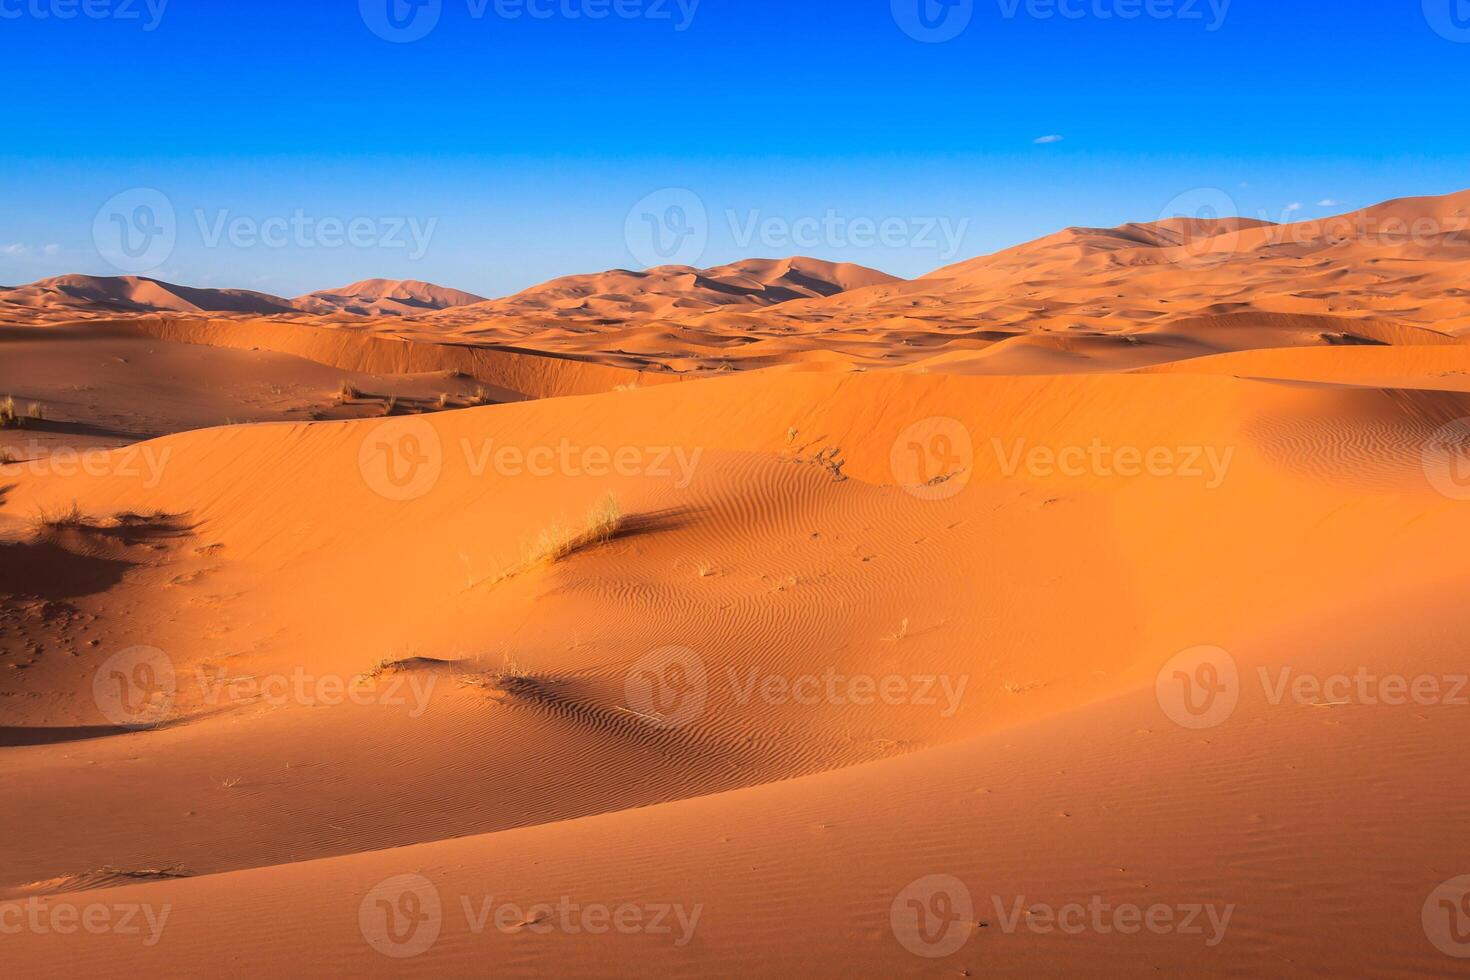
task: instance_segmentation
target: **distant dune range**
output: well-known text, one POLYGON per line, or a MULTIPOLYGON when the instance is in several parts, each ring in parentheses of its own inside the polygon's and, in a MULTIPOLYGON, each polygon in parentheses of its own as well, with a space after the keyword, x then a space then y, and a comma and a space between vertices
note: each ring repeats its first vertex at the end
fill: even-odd
POLYGON ((632 369, 682 373, 813 364, 824 367, 920 367, 952 374, 1115 370, 1239 349, 1355 343, 1435 342, 1435 334, 1456 336, 1470 326, 1470 292, 1459 272, 1470 245, 1469 192, 1442 198, 1404 199, 1328 220, 1280 226, 1249 220, 1174 220, 1110 229, 1074 229, 905 282, 868 269, 807 259, 751 260, 704 271, 677 267, 567 277, 494 301, 424 283, 372 280, 291 300, 246 291, 190 289, 144 279, 67 276, 0 292, 0 322, 27 324, 154 313, 265 317, 438 342, 523 348, 632 369))
POLYGON ((1425 936, 1425 901, 1442 882, 1470 872, 1470 706, 1268 694, 1279 677, 1464 675, 1469 507, 1431 466, 1437 435, 1470 415, 1470 194, 1394 202, 1334 221, 1282 226, 1239 220, 1075 229, 910 281, 802 258, 568 277, 502 300, 380 279, 295 299, 70 276, 0 293, 0 392, 47 409, 0 436, 13 462, 0 466, 0 791, 25 805, 0 809, 0 902, 170 908, 159 943, 117 933, 4 935, 0 960, 18 975, 195 974, 222 965, 360 976, 612 976, 1450 975, 1455 966, 1425 936), (483 901, 555 906, 562 896, 578 904, 669 903, 701 910, 692 939, 547 930, 536 913, 476 931, 483 901), (1047 932, 1027 908, 1085 904, 1231 908, 1223 941, 1177 930, 1047 932), (110 658, 139 645, 167 652, 178 688, 159 725, 129 732, 104 712, 110 658), (1239 705, 1209 728, 1170 700, 1175 655, 1203 645, 1229 651, 1239 705), (405 875, 433 889, 437 934, 420 956, 394 958, 374 888, 405 875), (946 953, 897 928, 909 886, 936 874, 963 882, 970 904, 931 906, 961 941, 946 953), (367 694, 367 703, 251 697, 261 680, 302 674, 367 694), (544 543, 612 495, 621 522, 546 561, 544 543), (898 697, 792 696, 810 677, 901 683, 898 697), (652 705, 633 693, 671 648, 685 668, 673 700, 652 705), (102 447, 105 465, 61 470, 51 450, 102 447), (411 456, 408 483, 380 464, 394 445, 411 456), (1077 471, 1056 463, 1072 451, 1112 454, 1077 471), (571 451, 544 472, 514 461, 571 451))
POLYGON ((291 300, 249 290, 189 288, 138 276, 104 277, 65 275, 10 289, 0 290, 0 307, 8 318, 46 320, 77 316, 93 317, 127 313, 229 313, 262 315, 291 313, 340 314, 375 317, 412 315, 484 301, 480 296, 416 281, 367 280, 334 290, 319 291, 291 300))
POLYGON ((533 315, 579 318, 621 318, 677 312, 698 312, 727 307, 762 308, 797 299, 830 296, 846 290, 900 280, 874 270, 801 258, 782 260, 751 260, 708 270, 671 266, 640 272, 617 270, 601 274, 564 277, 497 301, 424 282, 372 279, 291 299, 245 290, 188 288, 141 277, 62 276, 11 289, 0 289, 0 311, 8 321, 53 320, 62 316, 95 316, 122 313, 310 314, 323 316, 423 318, 459 308, 470 318, 533 315))

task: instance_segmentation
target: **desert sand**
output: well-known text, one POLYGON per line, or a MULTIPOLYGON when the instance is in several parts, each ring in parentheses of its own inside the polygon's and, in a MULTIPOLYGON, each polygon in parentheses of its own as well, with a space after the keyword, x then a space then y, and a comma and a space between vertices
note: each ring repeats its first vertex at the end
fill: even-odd
POLYGON ((1470 529, 1470 194, 1398 201, 1321 223, 1175 222, 1069 231, 912 280, 804 258, 573 276, 498 301, 424 283, 373 280, 297 298, 72 275, 0 292, 0 396, 13 396, 17 421, 0 438, 0 677, 0 960, 8 975, 675 976, 1456 976, 1470 963, 1470 711, 1461 545, 1470 529))

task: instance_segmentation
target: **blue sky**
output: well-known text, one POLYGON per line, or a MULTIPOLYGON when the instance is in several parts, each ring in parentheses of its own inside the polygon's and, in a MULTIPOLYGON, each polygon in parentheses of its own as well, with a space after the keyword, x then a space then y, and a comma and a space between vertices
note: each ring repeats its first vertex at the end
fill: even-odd
POLYGON ((64 272, 143 272, 186 284, 243 287, 290 295, 373 276, 424 279, 495 296, 560 275, 676 259, 706 266, 749 256, 809 254, 911 276, 1076 224, 1113 225, 1202 206, 1279 220, 1345 211, 1393 197, 1470 188, 1470 135, 1462 107, 1470 82, 1470 0, 555 0, 0 0, 0 79, 10 94, 0 151, 0 283, 14 284, 64 272))

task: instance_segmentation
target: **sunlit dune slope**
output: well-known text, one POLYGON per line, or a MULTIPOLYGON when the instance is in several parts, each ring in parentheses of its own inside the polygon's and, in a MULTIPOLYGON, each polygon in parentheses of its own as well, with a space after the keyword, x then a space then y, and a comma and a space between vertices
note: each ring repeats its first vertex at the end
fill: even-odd
MULTIPOLYGON (((980 903, 995 895, 1145 897, 1237 905, 1232 965, 1301 952, 1302 890, 1338 901, 1375 887, 1386 915, 1344 914, 1362 926, 1338 955, 1412 967, 1427 962, 1409 905, 1463 860, 1464 777, 1415 745, 1464 736, 1462 714, 1269 705, 1254 688, 1237 721, 1205 735, 1176 727, 1153 692, 1160 667, 1198 643, 1228 646, 1243 669, 1451 671, 1463 569, 1442 543, 1464 534, 1470 515, 1427 479, 1422 450, 1435 429, 1470 412, 1470 394, 1328 381, 1339 355, 1382 360, 1383 376, 1434 365, 1443 347, 1307 350, 1327 359, 1309 383, 1182 372, 1013 378, 874 374, 764 374, 384 421, 253 426, 178 435, 142 446, 169 461, 155 487, 122 474, 50 476, 7 470, 5 568, 44 568, 37 585, 9 584, 6 693, 7 789, 30 801, 3 886, 9 896, 129 896, 174 904, 168 953, 196 962, 206 938, 266 960, 302 955, 295 923, 309 906, 325 943, 310 953, 373 975, 391 969, 358 930, 358 907, 378 880, 413 872, 438 883, 452 919, 426 968, 466 973, 489 941, 513 974, 574 962, 602 972, 793 969, 924 974, 926 965, 893 938, 887 905, 909 881, 941 871, 969 881, 980 903), (703 905, 704 924, 688 948, 641 936, 614 950, 567 936, 475 935, 457 920, 460 893, 530 901, 552 893, 703 905), (180 683, 162 727, 122 734, 99 711, 93 677, 107 658, 131 643, 166 650, 180 683), (234 699, 219 687, 301 670, 383 695, 364 704, 234 699), (699 707, 671 725, 628 684, 671 649, 701 676, 699 707), (610 492, 624 515, 615 536, 550 564, 528 561, 542 530, 577 523, 610 492), (899 698, 797 697, 793 683, 824 677, 897 678, 899 698), (96 525, 29 532, 24 520, 71 504, 96 525), (116 773, 104 795, 128 820, 96 822, 97 773, 116 773), (1070 447, 1113 454, 1079 472, 1057 462, 1070 447), (1394 611, 1412 609, 1414 643, 1387 642, 1394 611), (1130 447, 1173 469, 1135 473, 1116 453, 1130 447), (389 469, 407 437, 430 469, 389 469), (84 893, 163 870, 190 878, 84 893), (1326 861, 1328 849, 1362 850, 1378 843, 1372 862, 1326 861), (1428 811, 1405 809, 1409 784, 1433 785, 1428 811), (778 916, 771 887, 814 915, 778 916), (555 454, 550 473, 526 468, 540 446, 555 454), (1318 814, 1351 798, 1326 833, 1318 814)), ((1066 946, 980 930, 949 962, 1011 973, 1081 965, 1115 946, 1103 935, 1066 946)), ((1173 935, 1128 948, 1159 966, 1180 966, 1201 954, 1199 942, 1173 935)), ((72 953, 156 966, 164 953, 111 939, 72 953)), ((30 936, 15 955, 44 966, 48 939, 30 936)))

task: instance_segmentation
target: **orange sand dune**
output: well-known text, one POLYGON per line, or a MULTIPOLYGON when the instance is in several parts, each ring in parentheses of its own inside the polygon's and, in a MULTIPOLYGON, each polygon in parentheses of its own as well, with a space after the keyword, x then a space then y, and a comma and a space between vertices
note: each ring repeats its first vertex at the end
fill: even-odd
POLYGON ((894 277, 858 266, 797 257, 780 260, 748 260, 702 271, 682 266, 664 266, 641 272, 615 270, 595 275, 570 276, 552 281, 504 299, 480 303, 437 318, 449 323, 500 317, 547 316, 561 318, 623 319, 733 307, 765 307, 801 298, 826 297, 848 290, 897 281, 894 277))
MULTIPOLYGON (((1022 373, 1120 368, 1256 346, 1323 346, 1347 342, 1436 342, 1439 335, 1459 336, 1470 323, 1470 296, 1458 274, 1470 250, 1470 191, 1458 195, 1394 202, 1328 220, 1279 226, 1240 218, 1221 221, 1170 220, 1111 229, 1072 229, 1008 250, 954 265, 913 281, 854 282, 840 292, 753 309, 735 303, 709 307, 707 299, 648 299, 629 294, 626 284, 578 277, 523 294, 527 299, 460 307, 401 325, 410 337, 442 339, 445 331, 476 344, 510 343, 591 358, 640 357, 682 372, 763 368, 812 354, 837 353, 853 366, 878 367, 927 363, 950 370, 1022 373), (1221 316, 1260 328, 1253 332, 1208 330, 1221 316), (1288 317, 1317 317, 1309 327, 1288 317)), ((687 278, 674 284, 695 294, 699 283, 687 278)))
MULTIPOLYGON (((300 876, 235 885, 268 897, 290 879, 309 884, 310 906, 349 926, 373 883, 400 874, 426 874, 444 894, 492 894, 528 904, 549 892, 699 905, 719 924, 699 947, 667 948, 643 936, 603 965, 629 976, 650 956, 672 971, 760 969, 771 949, 748 941, 760 890, 647 864, 663 849, 613 848, 614 862, 580 860, 582 824, 568 824, 536 849, 551 869, 483 877, 453 868, 494 859, 499 836, 462 842, 456 856, 395 852, 408 844, 536 827, 619 810, 628 840, 687 838, 677 800, 726 798, 730 854, 786 853, 764 876, 821 860, 824 886, 858 901, 793 922, 827 923, 816 946, 780 944, 791 965, 920 973, 926 964, 893 935, 882 892, 940 871, 1003 895, 1215 902, 1240 908, 1238 950, 1215 954, 1240 967, 1291 948, 1300 902, 1253 875, 1252 842, 1315 838, 1340 778, 1285 783, 1260 775, 1178 790, 1164 768, 1134 792, 1174 799, 1132 843, 1111 837, 1105 786, 1125 779, 1141 753, 1177 752, 1183 773, 1199 736, 1176 726, 1156 700, 1153 677, 1174 652, 1205 642, 1227 646, 1241 664, 1336 672, 1355 666, 1453 674, 1456 652, 1441 641, 1461 576, 1439 542, 1462 532, 1466 514, 1427 483, 1416 448, 1444 417, 1470 412, 1470 394, 1407 399, 1378 389, 1304 387, 1187 374, 1011 379, 755 374, 732 379, 383 422, 221 429, 148 444, 171 459, 158 486, 121 476, 22 477, 5 501, 14 518, 80 500, 95 517, 157 509, 174 516, 54 532, 42 558, 61 580, 80 580, 68 554, 109 562, 81 591, 13 611, 41 648, 4 691, 31 693, 11 714, 11 782, 52 832, 10 859, 9 897, 96 902, 87 889, 153 870, 194 877, 263 867, 300 876), (163 727, 110 737, 90 677, 120 643, 164 649, 182 681, 163 727), (669 447, 668 472, 528 478, 473 469, 484 445, 557 446, 566 437, 583 447, 669 447), (1199 471, 1155 478, 1053 473, 1033 460, 1011 473, 1008 460, 1030 443, 1203 447, 1199 471), (529 536, 612 490, 635 521, 626 536, 557 565, 515 573, 529 536), (672 645, 691 651, 704 674, 703 706, 685 725, 661 727, 625 683, 649 655, 672 645), (913 704, 753 697, 741 684, 828 674, 901 680, 913 704), (420 498, 401 502, 362 448, 400 431, 440 443, 440 472, 420 498), (933 417, 952 420, 975 444, 952 482, 907 467, 905 429, 933 417), (985 762, 1018 724, 1084 744, 1123 740, 1095 760, 985 762), (999 841, 1077 817, 1091 829, 1047 833, 1110 862, 1073 880, 1058 856, 1034 866, 999 841), (85 803, 97 790, 88 770, 114 771, 145 742, 153 746, 113 799, 157 835, 96 826, 85 803), (252 686, 263 676, 358 679, 384 660, 403 664, 360 683, 383 704, 332 703, 329 687, 283 701, 252 686), (1422 603, 1423 644, 1375 646, 1361 619, 1380 603, 1422 603), (749 796, 756 786, 866 762, 809 803, 749 796), (1165 863, 1148 848, 1202 824, 1202 845, 1226 856, 1191 867, 1165 863), (885 847, 917 813, 948 829, 937 848, 885 847), (1079 774, 1074 799, 1022 776, 1038 766, 1079 774), (373 861, 343 875, 298 862, 366 851, 373 861), (739 814, 750 806, 809 813, 810 829, 739 814), (1315 648, 1286 656, 1274 640, 1315 621, 1315 648), (969 784, 909 774, 915 765, 980 769, 969 784), (1223 807, 1258 819, 1259 831, 1208 830, 1223 807), (1344 448, 1376 440, 1373 472, 1345 465, 1344 448), (839 835, 838 851, 789 851, 810 833, 839 835), (1064 595, 1072 616, 1035 618, 1035 603, 1064 595), (1019 793, 1030 805, 997 809, 981 801, 1019 793), (1364 582, 1395 583, 1365 608, 1364 582), (266 471, 275 478, 245 487, 230 475, 266 471), (876 812, 857 805, 876 793, 890 803, 876 812), (945 743, 961 755, 919 762, 945 743), (399 555, 390 575, 372 556, 399 555), (1123 709, 1081 710, 1116 697, 1123 709), (941 682, 920 698, 917 677, 941 682), (75 609, 59 621, 44 602, 75 609)), ((1263 744, 1311 742, 1330 709, 1258 705, 1212 740, 1211 772, 1252 772, 1263 744)), ((1354 894, 1372 881, 1403 901, 1436 883, 1407 865, 1387 879, 1291 851, 1274 860, 1275 873, 1321 894, 1354 894)), ((174 901, 186 951, 222 926, 205 878, 128 887, 174 901)), ((1385 738, 1352 753, 1355 780, 1416 744, 1411 712, 1363 706, 1350 714, 1385 738)), ((1464 788, 1448 780, 1413 852, 1434 869, 1470 859, 1453 827, 1464 788)), ((1102 936, 1062 949, 1025 934, 999 968, 1066 967, 1127 949, 1102 936)), ((1411 817, 1391 793, 1334 822, 1340 846, 1354 847, 1411 817)), ((300 957, 280 903, 265 898, 260 920, 223 942, 300 957)), ((1378 955, 1425 968, 1436 954, 1405 926, 1364 924, 1378 955)), ((390 967, 361 935, 342 931, 322 955, 371 974, 390 967)), ((583 948, 575 939, 519 945, 508 955, 528 973, 583 948)), ((423 965, 466 970, 477 939, 454 927, 423 965)), ((1199 953, 1199 944, 1169 935, 1144 954, 1176 967, 1199 953)), ((152 953, 110 942, 96 951, 147 969, 152 953)), ((953 963, 995 963, 975 937, 953 963)), ((722 862, 719 832, 687 847, 722 862)), ((1329 738, 1320 747, 1329 768, 1344 748, 1329 738)), ((1446 705, 1421 721, 1462 717, 1446 705)), ((20 946, 48 955, 45 936, 20 946)))
POLYGON ((949 975, 1454 976, 1469 953, 1470 683, 1462 649, 1467 572, 1455 546, 1470 529, 1470 362, 1453 275, 1465 246, 1427 232, 1404 244, 1391 221, 1449 221, 1465 196, 1393 203, 1335 225, 1169 222, 1070 232, 903 284, 826 269, 839 293, 771 302, 815 271, 801 262, 649 273, 642 294, 620 280, 563 281, 486 319, 445 295, 371 282, 340 296, 406 307, 402 315, 98 314, 0 327, 0 385, 18 404, 0 446, 0 791, 25 804, 0 811, 0 964, 19 977, 275 971, 360 976, 924 976, 949 975), (705 290, 748 290, 717 308, 705 290))
POLYGON ((14 288, 0 288, 0 322, 45 322, 122 313, 215 313, 261 315, 284 314, 315 314, 325 316, 389 317, 421 315, 433 311, 482 302, 484 297, 419 281, 370 279, 337 289, 319 291, 292 300, 247 290, 190 288, 136 276, 108 277, 65 275, 14 288))
POLYGON ((1470 324, 1470 295, 1458 273, 1470 249, 1470 191, 1445 197, 1406 199, 1325 220, 1279 225, 1245 219, 1172 219, 1111 229, 1076 228, 988 256, 970 259, 907 283, 866 268, 808 259, 750 260, 708 270, 675 267, 565 277, 504 299, 488 300, 424 283, 373 280, 292 300, 226 291, 189 291, 137 279, 95 280, 81 293, 40 284, 0 293, 0 320, 23 323, 146 312, 254 313, 285 321, 440 343, 515 347, 625 367, 687 373, 766 368, 831 355, 842 365, 867 368, 916 365, 975 374, 1125 369, 1225 350, 1363 342, 1421 342, 1425 334, 1459 336, 1470 324), (1198 332, 1197 324, 1222 317, 1259 327, 1251 337, 1239 330, 1198 332), (1318 317, 1309 330, 1282 318, 1318 317))
POLYGON ((295 310, 290 301, 260 293, 244 290, 196 289, 135 276, 107 277, 65 275, 18 287, 0 289, 0 316, 7 322, 53 321, 87 316, 145 312, 232 312, 256 314, 286 313, 295 310))
POLYGON ((471 293, 413 280, 369 279, 337 289, 314 292, 293 300, 293 305, 304 312, 316 314, 351 314, 355 316, 409 316, 485 302, 484 298, 471 293))

